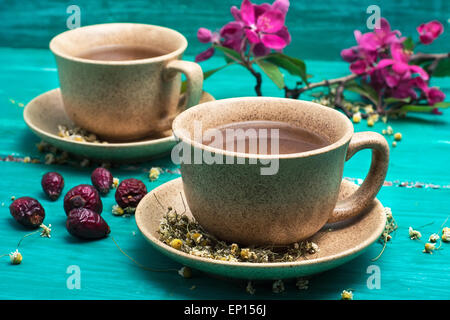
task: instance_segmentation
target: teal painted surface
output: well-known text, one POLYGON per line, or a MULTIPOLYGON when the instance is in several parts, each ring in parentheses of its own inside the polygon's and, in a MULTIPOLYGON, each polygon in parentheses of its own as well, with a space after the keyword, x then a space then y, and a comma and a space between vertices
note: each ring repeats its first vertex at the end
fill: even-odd
MULTIPOLYGON (((110 238, 92 242, 79 241, 70 236, 65 229, 65 214, 62 208, 62 198, 55 202, 46 201, 40 187, 40 176, 50 170, 60 172, 66 179, 66 190, 75 185, 89 182, 92 168, 6 162, 0 161, 0 255, 15 250, 18 241, 26 232, 10 216, 8 206, 12 195, 17 197, 27 195, 38 198, 46 209, 46 223, 52 223, 52 239, 42 238, 37 235, 24 239, 20 248, 24 258, 23 263, 17 266, 10 265, 8 257, 0 258, 0 299, 246 299, 251 298, 274 299, 339 299, 341 290, 349 288, 355 289, 355 299, 450 299, 449 261, 450 255, 450 244, 443 244, 442 249, 432 255, 422 254, 423 242, 408 240, 408 228, 434 223, 421 229, 424 239, 436 231, 450 214, 450 172, 448 166, 450 151, 450 113, 447 109, 443 116, 417 116, 391 123, 395 130, 402 132, 404 138, 393 151, 387 180, 431 183, 442 187, 435 189, 428 188, 420 189, 383 186, 379 198, 385 206, 391 207, 399 227, 381 259, 374 263, 369 260, 381 251, 381 244, 375 243, 363 255, 339 268, 313 277, 308 291, 298 291, 293 282, 286 283, 286 292, 282 294, 271 293, 271 283, 256 283, 256 296, 249 296, 245 291, 246 282, 215 279, 196 271, 192 279, 184 279, 175 273, 154 273, 140 269, 119 252, 110 238), (81 290, 68 290, 66 283, 69 276, 66 271, 72 264, 81 268, 81 290), (381 269, 381 290, 369 290, 366 284, 369 275, 366 269, 373 264, 381 269)), ((3 160, 7 155, 41 157, 35 146, 39 141, 28 129, 22 119, 23 108, 17 103, 26 103, 38 94, 58 86, 55 64, 49 51, 44 49, 17 49, 1 48, 0 54, 0 156, 3 160)), ((123 249, 144 265, 160 268, 178 268, 182 267, 154 250, 139 233, 134 218, 115 217, 109 212, 115 200, 112 192, 103 199, 104 207, 103 216, 111 226, 112 234, 123 249)), ((253 95, 253 81, 245 71, 234 66, 213 76, 205 82, 205 89, 218 98, 253 95)), ((180 175, 165 172, 156 182, 148 182, 146 171, 155 165, 171 170, 178 168, 167 158, 134 166, 124 166, 112 170, 114 175, 122 179, 129 177, 143 179, 149 190, 180 175)), ((308 66, 317 79, 342 75, 348 71, 345 63, 308 60, 308 66)), ((363 178, 368 169, 370 152, 362 151, 352 158, 345 168, 345 176, 363 178)), ((265 79, 263 89, 265 95, 282 96, 275 86, 265 79)), ((450 94, 450 79, 441 79, 434 83, 450 94)), ((213 59, 202 66, 207 69, 222 62, 213 59)), ((354 126, 357 131, 369 130, 368 126, 362 123, 354 126)), ((379 132, 385 127, 378 123, 373 129, 379 132)))
MULTIPOLYGON (((199 27, 205 27, 213 30, 218 29, 233 18, 228 9, 233 5, 239 6, 242 0, 154 0, 150 1, 140 0, 123 1, 117 0, 107 0, 99 1, 79 0, 75 1, 55 0, 38 1, 34 0, 1 0, 0 5, 0 46, 9 47, 23 47, 46 48, 50 39, 56 34, 66 30, 67 7, 74 4, 79 6, 81 11, 81 26, 109 22, 134 22, 160 25, 176 29, 185 35, 189 42, 188 54, 195 55, 207 47, 196 40, 196 33, 199 27)), ((339 1, 329 0, 312 1, 302 0, 291 0, 291 6, 287 18, 287 25, 295 41, 284 51, 289 54, 305 59, 325 59, 340 60, 340 50, 354 45, 353 30, 358 29, 366 33, 367 6, 375 4, 380 7, 382 16, 386 17, 394 28, 399 30, 405 35, 411 35, 417 40, 418 36, 415 28, 421 23, 436 19, 443 23, 445 28, 449 28, 450 1, 446 0, 376 0, 343 0, 339 1)), ((431 45, 423 48, 432 52, 448 52, 450 48, 450 33, 447 32, 431 45)), ((251 2, 259 3, 272 1, 255 0, 251 2)))

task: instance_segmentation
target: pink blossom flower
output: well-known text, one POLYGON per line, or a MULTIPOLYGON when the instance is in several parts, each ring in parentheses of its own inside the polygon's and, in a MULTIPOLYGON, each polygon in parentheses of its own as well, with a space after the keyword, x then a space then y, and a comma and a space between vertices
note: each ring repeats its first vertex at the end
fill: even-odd
POLYGON ((259 5, 254 5, 248 0, 244 0, 238 13, 235 8, 232 11, 239 22, 243 21, 244 27, 244 31, 250 43, 255 44, 262 42, 267 48, 278 50, 282 49, 288 45, 290 37, 284 25, 285 21, 285 17, 289 2, 278 0, 271 6, 267 4, 259 5))
POLYGON ((374 31, 363 34, 358 30, 353 31, 357 45, 341 51, 341 55, 344 60, 351 63, 350 68, 351 71, 356 74, 363 74, 372 70, 377 59, 382 58, 387 58, 386 50, 392 45, 400 45, 407 38, 400 38, 401 34, 398 30, 392 31, 388 21, 384 18, 380 18, 380 28, 375 29, 374 31))
POLYGON ((443 92, 436 88, 429 88, 426 93, 427 100, 429 104, 429 105, 433 105, 437 103, 441 102, 445 99, 445 95, 443 92))
POLYGON ((209 29, 203 28, 199 28, 197 33, 197 37, 200 42, 205 43, 217 42, 219 39, 219 35, 220 34, 211 32, 209 29))
POLYGON ((422 43, 425 44, 431 44, 443 31, 443 25, 438 21, 435 20, 430 22, 422 24, 417 27, 417 30, 419 34, 419 38, 422 43))
MULTIPOLYGON (((200 42, 205 43, 211 43, 216 44, 220 43, 220 37, 219 33, 210 31, 209 29, 203 28, 199 28, 197 33, 197 37, 200 42)), ((215 50, 214 47, 211 47, 197 55, 195 59, 196 62, 200 62, 206 60, 210 58, 214 55, 215 50)))
POLYGON ((210 58, 214 55, 215 51, 214 47, 211 47, 206 50, 198 54, 195 59, 195 62, 199 62, 204 61, 210 58))
MULTIPOLYGON (((240 10, 234 6, 230 10, 234 20, 228 23, 221 28, 220 33, 214 33, 205 28, 200 28, 197 33, 198 40, 203 43, 208 43, 217 44, 234 50, 238 52, 247 51, 247 40, 251 44, 250 49, 254 56, 263 56, 269 54, 272 49, 277 50, 281 50, 291 42, 291 37, 284 23, 286 14, 290 5, 289 0, 276 0, 273 4, 265 3, 258 5, 252 3, 248 0, 243 0, 240 10)), ((196 61, 202 61, 211 57, 214 53, 214 49, 210 48, 196 56, 196 61)))
POLYGON ((345 62, 353 62, 357 60, 359 56, 358 51, 358 47, 356 46, 346 49, 343 49, 341 52, 341 56, 345 62))
POLYGON ((428 80, 429 76, 422 68, 416 65, 408 65, 409 61, 410 55, 404 50, 402 45, 398 44, 391 44, 391 53, 392 59, 384 59, 380 60, 376 67, 378 69, 390 67, 391 72, 386 75, 386 83, 391 87, 397 86, 400 80, 405 79, 410 79, 413 74, 417 73, 424 80, 428 80))

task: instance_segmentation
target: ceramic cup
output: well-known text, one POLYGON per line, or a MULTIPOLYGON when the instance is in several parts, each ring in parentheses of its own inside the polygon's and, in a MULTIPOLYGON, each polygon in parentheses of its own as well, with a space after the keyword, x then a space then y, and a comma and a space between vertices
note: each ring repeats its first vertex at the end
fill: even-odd
POLYGON ((112 23, 88 26, 67 31, 55 36, 50 43, 50 49, 55 55, 64 107, 67 114, 75 124, 107 140, 120 141, 134 140, 162 132, 170 128, 172 120, 179 111, 177 107, 180 95, 181 73, 185 74, 187 81, 187 108, 198 103, 202 93, 203 74, 200 66, 196 63, 180 60, 187 46, 187 41, 183 35, 174 30, 158 26, 129 23, 112 23), (100 46, 109 46, 120 45, 145 46, 162 51, 162 55, 150 58, 135 60, 109 61, 84 59, 77 56, 87 50, 100 46))
POLYGON ((389 147, 383 136, 374 132, 355 133, 351 121, 338 111, 312 102, 281 98, 259 97, 248 97, 219 100, 198 105, 183 112, 175 118, 171 127, 179 142, 172 153, 172 159, 180 151, 182 180, 187 203, 194 217, 207 231, 221 239, 248 245, 273 244, 287 244, 306 239, 321 229, 325 224, 347 220, 361 213, 372 204, 385 179, 389 158, 389 147), (201 135, 211 129, 235 122, 253 120, 280 121, 309 130, 325 138, 331 143, 326 146, 306 152, 276 155, 262 155, 232 152, 204 145, 196 132, 201 123, 201 135), (372 161, 368 175, 357 191, 346 199, 337 201, 343 174, 344 163, 361 149, 372 149, 372 161), (275 174, 263 175, 261 169, 268 166, 267 160, 278 162, 278 170, 275 174), (217 162, 199 160, 198 154, 213 156, 217 162), (197 155, 197 161, 186 161, 185 155, 197 155))

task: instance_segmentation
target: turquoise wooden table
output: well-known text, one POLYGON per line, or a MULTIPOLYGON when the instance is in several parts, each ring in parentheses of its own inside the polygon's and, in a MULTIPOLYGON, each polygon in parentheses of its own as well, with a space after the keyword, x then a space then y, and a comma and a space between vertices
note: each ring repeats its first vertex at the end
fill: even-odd
MULTIPOLYGON (((450 299, 450 279, 449 275, 450 244, 445 244, 431 255, 422 253, 424 242, 409 240, 408 227, 419 228, 425 241, 431 233, 437 232, 450 214, 450 113, 447 109, 442 116, 412 114, 406 119, 391 121, 390 125, 403 135, 403 140, 391 152, 391 161, 386 181, 391 182, 382 188, 378 196, 384 206, 390 207, 399 226, 381 258, 375 262, 370 261, 381 251, 382 245, 376 242, 364 254, 339 268, 311 277, 308 290, 298 290, 293 282, 286 282, 286 291, 279 294, 272 293, 271 283, 256 283, 254 297, 245 292, 246 282, 217 279, 196 271, 191 279, 184 279, 175 272, 155 273, 141 269, 120 253, 110 237, 99 241, 87 242, 76 240, 65 229, 66 216, 62 207, 62 198, 55 202, 45 200, 40 184, 41 176, 48 171, 59 171, 66 180, 65 190, 80 183, 90 183, 90 174, 94 166, 82 167, 78 165, 44 165, 44 155, 35 147, 40 140, 27 128, 22 118, 23 106, 36 96, 48 90, 58 87, 56 68, 52 55, 46 48, 47 37, 34 32, 36 48, 8 48, 7 41, 12 34, 5 32, 0 39, 3 45, 0 49, 0 106, 2 113, 0 120, 0 255, 14 251, 20 238, 28 232, 13 220, 8 209, 12 197, 29 196, 39 199, 46 210, 46 223, 52 223, 52 238, 41 238, 38 234, 25 238, 19 247, 24 259, 20 265, 11 265, 7 256, 0 259, 0 299, 260 299, 339 299, 342 290, 352 288, 355 299, 450 299), (372 265, 380 268, 380 288, 371 288, 367 283, 373 269, 372 265), (70 278, 74 270, 74 265, 81 273, 80 288, 71 286, 70 278), (40 160, 40 163, 23 163, 25 157, 40 160)), ((110 212, 114 202, 114 192, 103 198, 104 210, 103 216, 111 227, 111 234, 124 250, 142 264, 149 267, 178 269, 182 267, 151 248, 138 231, 134 218, 116 217, 110 212)), ((112 169, 113 175, 122 180, 131 177, 142 179, 150 190, 168 181, 179 177, 177 167, 167 157, 137 165, 123 165, 112 169), (149 182, 148 170, 155 166, 163 168, 164 172, 157 181, 149 182)), ((253 95, 253 82, 247 73, 237 67, 230 67, 207 80, 204 88, 217 99, 253 95)), ((345 75, 348 71, 348 64, 336 61, 314 60, 313 50, 306 51, 309 70, 317 80, 345 75)), ((362 151, 355 156, 346 164, 344 177, 363 179, 370 163, 370 151, 362 151)), ((266 78, 263 84, 263 93, 267 96, 283 96, 266 78)), ((380 132, 387 126, 380 122, 370 128, 363 122, 355 125, 356 131, 372 130, 380 132)), ((450 97, 450 78, 433 82, 450 97)), ((223 62, 214 58, 201 66, 206 70, 223 62)), ((2 27, 14 19, 1 11, 2 27)), ((198 51, 195 46, 185 58, 190 61, 198 51)), ((174 27, 171 20, 158 23, 174 27)), ((16 35, 20 34, 20 26, 15 26, 16 35)), ((50 29, 53 34, 63 30, 50 29)), ((202 25, 197 21, 194 29, 202 25)))
MULTIPOLYGON (((403 134, 403 139, 391 152, 391 160, 387 180, 393 185, 383 187, 378 197, 384 205, 391 208, 399 226, 381 258, 375 262, 370 261, 380 252, 382 246, 376 242, 360 257, 336 269, 313 277, 308 290, 299 291, 293 283, 286 283, 286 292, 279 294, 272 293, 270 283, 255 283, 256 293, 253 297, 245 292, 246 282, 215 279, 196 271, 192 279, 184 279, 176 273, 154 273, 141 269, 121 254, 110 238, 87 243, 74 239, 65 229, 65 214, 62 207, 62 198, 55 202, 45 200, 40 185, 41 176, 48 171, 58 171, 65 177, 67 190, 72 186, 83 183, 90 183, 90 174, 94 167, 84 167, 72 165, 52 165, 19 162, 26 156, 44 161, 43 156, 35 146, 40 140, 33 135, 22 120, 23 105, 37 95, 58 86, 53 58, 48 50, 2 48, 0 52, 0 99, 2 114, 0 125, 1 152, 0 209, 0 254, 15 250, 18 241, 27 231, 20 227, 10 216, 8 208, 11 196, 31 196, 41 200, 47 214, 45 222, 52 224, 52 238, 42 238, 37 235, 24 239, 20 247, 23 258, 22 265, 10 265, 8 256, 0 259, 0 298, 7 299, 244 299, 248 298, 293 299, 338 299, 343 289, 352 288, 356 299, 450 299, 450 282, 449 273, 450 244, 443 244, 442 249, 431 255, 422 253, 423 242, 409 240, 407 228, 428 225, 420 229, 424 237, 438 231, 440 226, 450 214, 450 175, 448 167, 450 152, 450 113, 446 112, 441 116, 412 116, 407 119, 391 122, 392 127, 403 134), (371 264, 380 267, 381 289, 368 289, 367 284, 371 264), (69 266, 79 266, 81 273, 81 289, 71 289, 66 284, 73 271, 69 266), (425 184, 423 188, 400 187, 402 182, 425 184)), ((104 216, 111 228, 111 234, 125 251, 146 266, 178 269, 182 267, 150 247, 138 230, 133 217, 128 218, 112 216, 110 210, 115 201, 113 192, 103 199, 104 216)), ((130 177, 140 178, 149 190, 178 177, 177 168, 168 157, 137 165, 123 165, 111 171, 121 180, 130 177), (154 166, 162 167, 165 171, 157 181, 149 182, 148 170, 154 166)), ((218 99, 252 94, 251 81, 237 82, 233 79, 246 79, 247 75, 238 68, 232 68, 214 76, 205 82, 205 89, 218 99)), ((362 179, 368 170, 370 153, 363 150, 347 163, 343 176, 362 179)), ((339 62, 310 61, 309 65, 316 75, 336 76, 346 72, 347 65, 339 62)), ((379 122, 372 129, 361 123, 354 126, 357 131, 372 130, 380 132, 386 126, 379 122)), ((267 80, 263 88, 265 95, 281 95, 267 80)), ((450 81, 435 83, 450 95, 450 81)), ((212 60, 211 65, 219 62, 212 60)))

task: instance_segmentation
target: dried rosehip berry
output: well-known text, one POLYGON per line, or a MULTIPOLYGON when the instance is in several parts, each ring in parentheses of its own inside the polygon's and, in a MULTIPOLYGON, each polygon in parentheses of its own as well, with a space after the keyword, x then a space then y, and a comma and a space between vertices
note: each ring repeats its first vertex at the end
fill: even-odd
POLYGON ((136 208, 141 199, 147 194, 147 190, 145 184, 141 181, 137 179, 131 178, 122 181, 119 185, 116 191, 115 196, 116 201, 119 206, 124 209, 127 208, 136 208))
POLYGON ((62 176, 58 173, 56 172, 49 172, 45 174, 44 174, 42 178, 41 183, 44 193, 50 198, 50 200, 54 201, 59 198, 64 186, 64 180, 62 176))
POLYGON ((36 199, 29 197, 22 197, 15 200, 9 207, 11 215, 15 218, 14 219, 24 226, 30 228, 35 228, 39 227, 42 223, 45 217, 45 213, 44 209, 40 203, 36 199))
POLYGON ((101 195, 105 195, 109 192, 111 187, 113 183, 113 177, 110 171, 104 168, 100 167, 99 167, 92 172, 91 176, 91 180, 94 187, 99 191, 101 195))
POLYGON ((71 210, 77 208, 86 208, 91 210, 99 214, 101 214, 103 207, 99 194, 93 186, 85 184, 81 184, 72 188, 72 189, 68 191, 64 198, 64 209, 67 215, 71 210))
POLYGON ((68 215, 66 223, 66 227, 69 233, 74 236, 79 238, 86 239, 98 239, 106 237, 110 233, 110 229, 108 225, 104 219, 97 213, 89 209, 85 208, 77 208, 70 211, 68 215))

